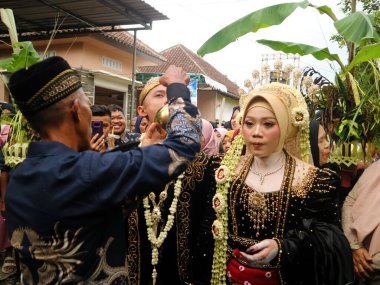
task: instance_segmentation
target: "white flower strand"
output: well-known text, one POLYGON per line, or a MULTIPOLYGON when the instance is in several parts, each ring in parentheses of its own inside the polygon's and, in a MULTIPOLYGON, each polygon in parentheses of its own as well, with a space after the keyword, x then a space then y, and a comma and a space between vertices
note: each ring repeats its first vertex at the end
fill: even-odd
MULTIPOLYGON (((159 233, 158 238, 156 231, 158 223, 161 217, 160 202, 156 205, 153 199, 152 203, 154 208, 150 211, 149 197, 144 198, 143 203, 145 211, 144 212, 147 228, 148 240, 150 241, 152 249, 152 260, 153 270, 152 275, 153 281, 153 285, 155 285, 157 277, 157 271, 155 266, 158 264, 158 250, 166 239, 168 233, 171 229, 174 223, 174 216, 177 210, 178 198, 181 192, 182 184, 182 180, 184 176, 183 172, 178 178, 174 186, 174 197, 170 207, 168 216, 167 221, 163 230, 159 233)), ((166 188, 160 195, 160 201, 165 200, 166 198, 166 188)), ((155 195, 150 195, 151 198, 155 198, 155 195)))
POLYGON ((212 270, 212 276, 211 285, 217 285, 226 284, 226 270, 227 250, 228 228, 228 198, 227 198, 231 182, 233 178, 236 167, 240 160, 244 144, 244 140, 240 131, 240 133, 234 140, 231 147, 225 155, 221 163, 222 166, 217 169, 216 172, 217 185, 216 194, 213 198, 213 207, 216 213, 217 219, 213 221, 212 232, 215 240, 214 247, 214 252, 212 270))

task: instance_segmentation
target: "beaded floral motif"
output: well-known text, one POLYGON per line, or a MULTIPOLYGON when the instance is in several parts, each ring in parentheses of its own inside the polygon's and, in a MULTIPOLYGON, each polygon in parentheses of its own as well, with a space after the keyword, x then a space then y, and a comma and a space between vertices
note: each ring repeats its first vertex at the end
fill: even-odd
POLYGON ((137 208, 131 212, 128 218, 128 253, 127 255, 128 265, 129 283, 132 285, 137 285, 140 278, 140 252, 139 247, 140 241, 140 237, 138 229, 138 225, 139 221, 137 208))
POLYGON ((283 227, 285 223, 289 194, 291 187, 289 187, 293 180, 294 164, 293 158, 286 153, 285 163, 284 178, 282 182, 280 191, 264 193, 259 192, 244 183, 246 177, 253 162, 254 157, 253 156, 245 162, 240 175, 234 181, 231 188, 234 189, 229 192, 229 199, 228 208, 231 214, 231 218, 232 232, 235 237, 240 234, 238 222, 238 219, 243 219, 249 224, 250 230, 254 233, 256 238, 260 235, 262 230, 266 229, 268 226, 277 228, 276 229, 275 237, 279 237, 283 231, 283 227))
POLYGON ((310 167, 307 172, 301 184, 297 186, 293 186, 293 193, 298 197, 304 199, 308 196, 309 193, 313 182, 316 176, 317 172, 317 168, 313 167, 310 167))
POLYGON ((182 180, 182 188, 181 193, 178 199, 176 218, 177 244, 177 261, 179 273, 181 281, 187 279, 188 273, 188 265, 191 257, 190 250, 190 237, 188 233, 191 231, 191 221, 190 212, 191 210, 190 205, 195 193, 200 189, 196 189, 197 184, 198 184, 205 179, 205 173, 208 162, 208 156, 202 151, 185 171, 185 174, 182 180))
POLYGON ((256 191, 250 191, 252 192, 248 193, 246 198, 247 202, 245 205, 247 210, 253 218, 254 216, 256 221, 257 222, 253 225, 254 229, 260 227, 261 224, 262 228, 264 226, 264 222, 267 216, 267 207, 266 200, 264 194, 256 191))

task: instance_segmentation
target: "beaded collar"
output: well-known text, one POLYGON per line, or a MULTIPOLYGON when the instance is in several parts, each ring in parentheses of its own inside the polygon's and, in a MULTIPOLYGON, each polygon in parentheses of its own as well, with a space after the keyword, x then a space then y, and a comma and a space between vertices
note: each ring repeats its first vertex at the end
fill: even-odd
MULTIPOLYGON (((275 193, 276 195, 272 195, 273 193, 261 193, 254 190, 249 193, 246 198, 248 203, 245 203, 246 210, 252 212, 252 216, 254 221, 252 230, 256 230, 258 236, 259 234, 260 228, 264 228, 265 218, 277 216, 276 223, 276 230, 273 237, 278 238, 282 238, 284 233, 284 229, 286 221, 286 216, 289 204, 289 199, 291 195, 291 186, 293 182, 293 178, 296 164, 295 159, 285 152, 285 169, 280 191, 275 193), (271 201, 273 207, 268 207, 265 197, 265 195, 275 196, 275 200, 271 201)), ((232 231, 234 235, 238 235, 238 227, 236 215, 237 200, 238 194, 245 185, 245 181, 249 172, 250 167, 254 160, 253 154, 246 162, 241 170, 239 175, 232 181, 229 193, 228 194, 228 202, 231 215, 232 231)))

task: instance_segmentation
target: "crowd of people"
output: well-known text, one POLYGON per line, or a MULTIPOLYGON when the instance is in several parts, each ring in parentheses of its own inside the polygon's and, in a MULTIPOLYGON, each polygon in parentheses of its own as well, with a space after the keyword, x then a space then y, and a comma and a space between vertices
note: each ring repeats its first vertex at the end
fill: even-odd
POLYGON ((137 114, 128 127, 125 114, 119 105, 90 105, 83 91, 79 77, 62 57, 52 57, 12 74, 8 85, 15 102, 31 126, 40 136, 40 140, 29 144, 27 158, 14 169, 8 169, 2 160, 1 177, 1 245, 3 252, 1 274, 12 284, 136 284, 179 284, 310 285, 380 284, 380 179, 379 162, 375 162, 366 169, 351 191, 342 190, 340 166, 329 163, 330 142, 320 121, 310 120, 304 99, 298 91, 286 84, 272 83, 260 87, 241 98, 240 105, 231 110, 231 120, 220 127, 202 117, 195 106, 191 104, 187 85, 189 78, 181 67, 170 66, 163 76, 150 79, 139 94, 137 114))

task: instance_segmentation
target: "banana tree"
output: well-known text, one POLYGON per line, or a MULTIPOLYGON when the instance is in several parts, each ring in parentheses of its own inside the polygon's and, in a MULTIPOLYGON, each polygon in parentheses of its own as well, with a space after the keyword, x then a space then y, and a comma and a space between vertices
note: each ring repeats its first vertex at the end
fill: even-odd
POLYGON ((349 72, 355 64, 372 59, 380 58, 380 36, 375 27, 375 16, 366 14, 360 11, 357 11, 339 21, 329 6, 315 6, 306 0, 301 2, 278 4, 261 9, 251 13, 227 26, 216 33, 201 46, 197 52, 201 56, 220 50, 240 37, 250 32, 256 32, 261 29, 280 24, 298 8, 306 9, 308 6, 317 9, 320 14, 325 14, 331 18, 338 33, 345 39, 349 53, 353 53, 352 44, 355 44, 363 48, 365 47, 365 51, 355 56, 349 58, 349 63, 354 62, 346 68, 340 59, 338 55, 330 53, 329 48, 318 48, 306 44, 275 41, 271 41, 263 39, 256 42, 269 46, 273 49, 287 53, 297 53, 300 55, 311 55, 320 60, 327 59, 337 62, 344 72, 349 72))
MULTIPOLYGON (((2 149, 4 156, 5 164, 12 168, 16 166, 25 159, 28 146, 30 141, 35 140, 38 136, 32 129, 17 107, 17 105, 13 102, 17 113, 12 117, 8 117, 2 116, 1 123, 9 124, 12 130, 8 139, 2 149)), ((10 9, 4 9, 0 8, 1 21, 7 26, 11 43, 9 44, 13 50, 11 57, 1 60, 0 61, 0 68, 12 73, 23 68, 28 67, 40 60, 40 56, 35 50, 31 42, 18 42, 17 31, 12 10, 10 9)), ((4 77, 2 75, 2 79, 6 85, 4 77)), ((10 96, 10 97, 12 101, 12 96, 10 96)))
MULTIPOLYGON (((321 14, 329 16, 338 34, 348 49, 348 65, 344 64, 342 59, 336 54, 331 53, 328 47, 317 47, 302 43, 287 42, 264 39, 257 40, 258 43, 265 45, 277 51, 302 55, 311 55, 318 60, 326 59, 337 63, 342 71, 337 76, 337 92, 345 92, 339 96, 343 99, 342 108, 343 117, 340 121, 345 125, 338 126, 336 130, 342 141, 350 140, 360 133, 365 143, 369 140, 369 130, 374 128, 373 122, 365 120, 359 124, 354 121, 362 117, 367 117, 363 113, 370 103, 379 104, 380 100, 379 78, 378 65, 375 60, 380 58, 380 12, 369 14, 362 11, 356 11, 356 0, 351 0, 351 13, 339 20, 329 6, 315 6, 306 0, 301 2, 284 3, 271 6, 255 11, 221 29, 210 38, 199 48, 198 53, 201 56, 218 51, 245 34, 276 25, 279 25, 297 9, 303 9, 310 8, 315 9, 321 14), (370 71, 371 76, 366 83, 359 79, 363 72, 356 72, 356 67, 365 65, 365 70, 370 71), (371 93, 365 88, 372 87, 371 93), (343 86, 338 86, 339 81, 343 86), (377 84, 367 84, 370 82, 377 84)), ((380 124, 375 122, 377 130, 380 124)), ((370 108, 374 112, 375 105, 370 108)))

